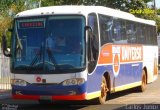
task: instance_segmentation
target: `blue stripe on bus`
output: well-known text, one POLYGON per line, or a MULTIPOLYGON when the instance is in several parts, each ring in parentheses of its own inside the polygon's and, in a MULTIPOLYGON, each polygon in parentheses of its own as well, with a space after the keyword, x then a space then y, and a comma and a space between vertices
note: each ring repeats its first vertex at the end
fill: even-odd
POLYGON ((105 72, 109 72, 111 83, 111 87, 116 87, 131 83, 141 81, 142 65, 144 64, 141 62, 136 63, 120 64, 120 68, 119 73, 117 77, 114 77, 112 66, 113 65, 101 65, 97 66, 97 67, 93 74, 92 75, 88 75, 87 82, 87 86, 90 86, 86 88, 88 93, 96 91, 99 91, 100 89, 101 82, 102 76, 105 72))
POLYGON ((142 63, 133 63, 129 64, 121 64, 121 67, 119 75, 115 78, 115 86, 118 87, 116 86, 121 86, 127 84, 136 82, 141 81, 142 67, 142 63), (134 65, 138 65, 139 66, 134 66, 134 65))
POLYGON ((16 91, 20 91, 21 94, 26 95, 53 95, 51 96, 56 95, 71 95, 72 91, 73 92, 77 93, 73 95, 77 95, 82 94, 86 92, 86 83, 83 84, 78 86, 79 85, 70 86, 54 85, 39 85, 39 86, 31 84, 24 87, 22 86, 17 86, 13 85, 15 86, 12 85, 12 94, 16 94, 16 91))

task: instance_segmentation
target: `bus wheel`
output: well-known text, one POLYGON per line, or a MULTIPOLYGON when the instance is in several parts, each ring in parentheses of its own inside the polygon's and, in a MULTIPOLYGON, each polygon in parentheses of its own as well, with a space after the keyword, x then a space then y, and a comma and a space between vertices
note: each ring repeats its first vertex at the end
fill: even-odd
POLYGON ((147 82, 146 74, 144 70, 142 72, 142 83, 139 90, 141 91, 139 92, 144 92, 146 90, 147 82))
POLYGON ((99 98, 99 103, 102 104, 106 104, 106 100, 108 93, 107 95, 108 89, 108 88, 106 80, 104 76, 102 77, 101 88, 101 94, 99 98))

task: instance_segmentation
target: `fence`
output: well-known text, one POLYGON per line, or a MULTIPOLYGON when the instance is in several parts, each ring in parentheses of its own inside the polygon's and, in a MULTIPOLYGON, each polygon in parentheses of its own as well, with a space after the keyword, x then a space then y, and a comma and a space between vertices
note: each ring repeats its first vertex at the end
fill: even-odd
POLYGON ((9 60, 10 59, 6 57, 2 54, 1 47, 0 48, 0 90, 7 90, 11 89, 11 85, 9 84, 11 84, 10 79, 11 77, 10 68, 9 64, 10 66, 9 60))

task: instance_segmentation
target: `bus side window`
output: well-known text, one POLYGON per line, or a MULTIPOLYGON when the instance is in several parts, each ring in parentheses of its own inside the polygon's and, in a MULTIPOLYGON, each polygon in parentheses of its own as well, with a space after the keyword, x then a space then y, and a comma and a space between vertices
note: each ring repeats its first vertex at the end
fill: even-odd
POLYGON ((151 33, 150 26, 146 26, 145 32, 145 36, 146 44, 150 44, 150 43, 152 39, 150 39, 150 33, 151 35, 150 31, 151 33))
POLYGON ((143 33, 143 28, 142 24, 138 23, 137 22, 136 29, 136 33, 137 39, 137 43, 144 44, 145 43, 145 39, 143 33))
POLYGON ((114 21, 114 29, 113 27, 114 33, 114 41, 120 41, 121 39, 121 25, 120 21, 116 18, 114 21))
POLYGON ((128 43, 126 33, 126 22, 123 20, 119 18, 114 17, 113 20, 114 18, 113 22, 114 26, 113 24, 113 42, 117 44, 124 44, 128 43))
POLYGON ((99 14, 99 18, 100 30, 101 44, 101 46, 107 43, 112 42, 114 41, 112 41, 113 33, 113 18, 105 15, 99 14))
POLYGON ((127 39, 129 43, 136 43, 137 39, 136 36, 135 32, 136 34, 136 29, 135 31, 136 28, 134 22, 130 21, 127 21, 126 24, 126 31, 127 39))
POLYGON ((89 64, 88 69, 89 73, 91 73, 94 69, 96 66, 97 61, 99 52, 99 43, 98 28, 97 18, 96 14, 92 13, 90 15, 89 13, 88 20, 88 25, 92 28, 92 32, 89 32, 88 37, 88 59, 89 63, 88 66, 89 64))
POLYGON ((153 45, 157 45, 157 35, 158 37, 156 30, 157 32, 156 27, 152 26, 152 33, 154 41, 153 40, 153 45))

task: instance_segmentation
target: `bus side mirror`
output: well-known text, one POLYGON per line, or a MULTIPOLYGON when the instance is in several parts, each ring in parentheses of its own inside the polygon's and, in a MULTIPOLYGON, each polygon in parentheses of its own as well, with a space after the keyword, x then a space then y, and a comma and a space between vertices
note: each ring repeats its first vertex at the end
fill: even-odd
POLYGON ((96 35, 95 35, 93 31, 94 31, 92 27, 90 26, 86 26, 85 29, 88 30, 88 35, 89 39, 94 39, 96 35))
POLYGON ((85 30, 87 30, 92 33, 93 31, 92 27, 90 26, 85 26, 85 30))
POLYGON ((8 30, 7 28, 3 34, 2 39, 2 48, 3 54, 7 57, 11 57, 10 51, 7 49, 7 43, 6 34, 8 30))
POLYGON ((10 32, 14 32, 12 31, 14 30, 9 28, 8 31, 10 32))

